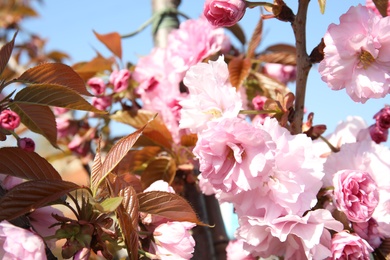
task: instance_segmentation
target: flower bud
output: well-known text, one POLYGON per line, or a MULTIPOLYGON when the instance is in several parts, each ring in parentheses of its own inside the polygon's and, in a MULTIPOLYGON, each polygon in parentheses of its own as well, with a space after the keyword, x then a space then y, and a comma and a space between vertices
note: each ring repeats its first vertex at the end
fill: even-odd
POLYGON ((247 5, 245 0, 206 0, 204 7, 203 13, 205 17, 206 17, 210 24, 217 27, 228 27, 232 26, 238 22, 242 18, 245 13, 247 5))

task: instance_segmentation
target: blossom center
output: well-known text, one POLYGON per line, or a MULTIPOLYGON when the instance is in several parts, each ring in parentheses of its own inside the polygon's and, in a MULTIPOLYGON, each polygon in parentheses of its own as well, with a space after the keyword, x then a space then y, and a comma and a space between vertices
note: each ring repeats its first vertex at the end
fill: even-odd
POLYGON ((206 114, 210 114, 214 119, 219 118, 223 115, 222 114, 220 110, 213 108, 215 109, 211 109, 205 112, 206 114))
POLYGON ((367 50, 362 50, 359 55, 359 62, 365 70, 366 69, 375 61, 375 59, 370 52, 366 51, 367 50))

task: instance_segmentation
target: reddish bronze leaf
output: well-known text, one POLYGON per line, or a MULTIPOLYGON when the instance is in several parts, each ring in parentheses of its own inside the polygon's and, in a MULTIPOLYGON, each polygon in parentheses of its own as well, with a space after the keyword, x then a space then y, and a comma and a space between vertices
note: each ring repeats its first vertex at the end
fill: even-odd
POLYGON ((100 150, 100 145, 101 139, 99 139, 98 145, 96 149, 96 153, 94 159, 91 171, 91 184, 90 184, 93 196, 95 196, 97 191, 99 182, 100 182, 101 174, 102 164, 100 150))
POLYGON ((49 107, 45 106, 25 104, 10 103, 10 108, 17 113, 20 117, 22 123, 32 131, 36 133, 40 134, 46 138, 50 142, 53 147, 58 148, 57 141, 57 129, 56 124, 55 117, 53 113, 49 107))
POLYGON ((261 41, 262 37, 263 21, 261 17, 259 21, 260 22, 258 22, 250 40, 246 57, 250 59, 254 57, 255 51, 256 49, 259 45, 261 41))
POLYGON ((74 70, 78 73, 81 78, 85 81, 97 74, 98 72, 102 72, 106 70, 111 70, 113 62, 115 62, 111 59, 107 59, 102 56, 99 54, 89 62, 84 62, 78 63, 72 66, 74 70))
POLYGON ((286 44, 276 44, 268 47, 265 51, 266 52, 281 52, 290 53, 295 55, 296 53, 296 47, 292 45, 286 44))
POLYGON ((376 7, 382 16, 385 17, 387 16, 388 0, 373 0, 374 3, 376 7))
POLYGON ((96 113, 103 114, 107 111, 102 111, 97 109, 89 103, 81 96, 76 92, 70 89, 60 85, 52 84, 34 84, 20 90, 15 96, 14 102, 18 104, 24 104, 41 105, 61 107, 69 109, 89 111, 96 113))
POLYGON ((182 135, 181 138, 180 144, 183 146, 190 147, 194 147, 196 144, 198 139, 197 134, 185 134, 187 135, 182 135))
POLYGON ((110 150, 107 155, 101 167, 100 175, 97 176, 97 186, 95 187, 99 187, 100 184, 106 177, 119 163, 123 158, 129 151, 133 146, 133 145, 141 135, 143 130, 144 130, 145 126, 144 127, 127 136, 122 138, 116 143, 114 145, 110 150))
POLYGON ((232 85, 237 89, 240 87, 249 74, 251 69, 251 60, 248 58, 239 57, 235 57, 229 62, 228 66, 229 72, 229 78, 232 85))
POLYGON ((204 225, 198 218, 195 212, 187 201, 179 195, 172 193, 160 191, 152 191, 138 194, 139 206, 139 211, 145 213, 152 214, 164 217, 173 221, 186 221, 195 223, 199 225, 204 225))
POLYGON ((50 163, 35 152, 27 152, 20 148, 16 147, 4 147, 0 149, 0 171, 1 173, 25 179, 34 180, 61 180, 61 176, 59 174, 50 163))
POLYGON ((286 65, 296 65, 296 55, 295 53, 285 52, 272 52, 274 53, 270 53, 262 54, 257 56, 257 60, 262 61, 260 62, 278 63, 286 65))
POLYGON ((38 208, 42 207, 58 199, 64 195, 74 190, 82 188, 75 183, 59 180, 34 180, 22 183, 9 190, 0 200, 0 221, 5 220, 11 220, 25 214, 33 211, 38 208))
POLYGON ((154 182, 159 180, 163 180, 171 185, 173 181, 176 174, 177 167, 175 161, 170 157, 159 157, 149 162, 146 168, 142 173, 141 178, 141 182, 144 189, 151 185, 154 182))
POLYGON ((141 149, 137 150, 133 150, 128 153, 123 159, 118 166, 116 171, 114 171, 118 173, 125 172, 133 172, 137 173, 139 171, 143 171, 145 167, 145 164, 149 161, 154 157, 155 157, 161 152, 161 148, 157 146, 146 146, 141 149))
POLYGON ((239 40, 242 45, 245 45, 246 43, 246 39, 245 34, 241 27, 237 22, 236 24, 230 27, 227 27, 225 28, 232 32, 235 37, 239 40))
POLYGON ((277 93, 282 93, 280 94, 285 95, 290 92, 288 88, 282 83, 276 80, 261 73, 254 73, 259 83, 259 87, 263 90, 265 96, 271 97, 273 99, 277 99, 277 93))
POLYGON ((114 32, 106 34, 98 34, 97 32, 93 31, 95 35, 98 39, 101 42, 116 56, 121 59, 122 59, 122 55, 121 36, 116 32, 114 32))
POLYGON ((167 128, 160 116, 156 116, 156 113, 151 111, 139 109, 136 115, 132 115, 127 111, 119 111, 110 117, 119 122, 127 124, 132 126, 138 129, 143 126, 148 122, 149 122, 143 133, 143 135, 147 137, 151 140, 156 144, 161 146, 169 150, 170 150, 173 142, 172 136, 170 132, 167 128))
POLYGON ((12 53, 14 47, 14 43, 17 33, 15 33, 11 41, 2 46, 0 50, 0 75, 2 74, 7 65, 12 53))
POLYGON ((45 63, 29 69, 22 74, 16 81, 21 82, 28 84, 49 84, 64 86, 82 95, 92 96, 90 95, 92 94, 88 92, 85 86, 85 83, 81 77, 70 67, 64 64, 58 63, 45 63))

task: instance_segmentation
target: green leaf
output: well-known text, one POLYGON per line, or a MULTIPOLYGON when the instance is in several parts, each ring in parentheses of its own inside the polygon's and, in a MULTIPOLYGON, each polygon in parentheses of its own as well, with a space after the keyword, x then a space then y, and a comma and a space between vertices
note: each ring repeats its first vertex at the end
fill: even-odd
POLYGON ((185 199, 180 196, 176 194, 167 192, 159 191, 152 191, 138 194, 139 207, 139 211, 144 213, 157 215, 174 221, 186 221, 198 224, 199 225, 204 225, 198 218, 195 212, 189 203, 185 199))
POLYGON ((60 63, 44 63, 29 69, 16 79, 17 82, 22 82, 26 84, 37 84, 41 85, 43 84, 64 86, 82 95, 91 96, 92 94, 88 92, 86 88, 85 83, 81 77, 70 67, 64 64, 60 63))
POLYGON ((16 31, 11 41, 2 46, 0 50, 0 75, 2 74, 7 65, 12 53, 14 47, 14 43, 17 33, 16 31))
POLYGON ((176 174, 176 169, 177 169, 175 161, 170 157, 159 157, 161 158, 156 158, 150 162, 148 164, 146 168, 142 173, 141 178, 141 182, 144 189, 151 185, 154 182, 158 180, 163 180, 170 184, 171 185, 173 181, 176 174))
POLYGON ((388 0, 373 0, 374 3, 376 7, 382 16, 385 17, 387 16, 388 2, 388 0))
POLYGON ((76 92, 68 88, 64 87, 60 85, 52 84, 38 84, 34 85, 31 85, 21 90, 15 95, 14 102, 17 103, 39 105, 43 105, 61 107, 69 109, 89 111, 101 114, 105 114, 106 112, 97 109, 89 103, 81 96, 76 92))
POLYGON ((57 129, 56 124, 55 117, 52 111, 49 107, 45 106, 25 104, 10 103, 10 108, 19 115, 22 123, 32 131, 43 136, 50 142, 53 147, 58 148, 57 141, 57 129))
POLYGON ((97 32, 93 31, 95 35, 98 39, 101 42, 116 56, 120 59, 122 59, 122 55, 121 36, 116 32, 114 32, 106 34, 98 34, 97 32))
POLYGON ((22 183, 9 190, 0 200, 0 221, 5 220, 11 220, 25 214, 33 211, 38 208, 43 207, 68 193, 81 187, 74 183, 60 180, 35 180, 22 183))
POLYGON ((147 126, 143 132, 144 137, 145 136, 156 144, 161 146, 169 150, 170 150, 173 142, 172 136, 170 132, 164 123, 161 117, 157 115, 157 117, 155 112, 140 109, 135 116, 131 115, 129 111, 118 111, 113 115, 110 116, 110 118, 117 121, 134 127, 138 129, 139 128, 144 126, 148 122, 149 122, 147 126))
POLYGON ((324 14, 325 10, 326 2, 326 0, 318 0, 319 5, 321 14, 324 14))
POLYGON ((108 198, 103 201, 99 204, 101 207, 102 212, 106 213, 110 213, 115 211, 120 204, 121 206, 122 200, 123 202, 123 197, 111 197, 113 198, 108 198))
POLYGON ((30 180, 61 180, 61 176, 50 163, 35 152, 27 152, 20 148, 16 147, 4 147, 0 149, 0 173, 5 174, 12 176, 30 180))

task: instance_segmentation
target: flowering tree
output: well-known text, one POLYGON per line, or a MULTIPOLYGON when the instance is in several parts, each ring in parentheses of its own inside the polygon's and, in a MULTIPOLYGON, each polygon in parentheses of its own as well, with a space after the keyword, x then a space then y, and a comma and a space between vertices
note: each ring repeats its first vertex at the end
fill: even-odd
MULTIPOLYGON (((39 37, 34 34, 26 45, 15 44, 19 19, 35 13, 27 1, 16 1, 3 7, 16 11, 3 19, 4 43, 0 51, 0 140, 16 139, 16 146, 3 145, 0 149, 0 255, 7 259, 105 258, 156 259, 386 259, 390 258, 390 150, 385 144, 390 126, 390 105, 373 114, 374 123, 369 126, 359 117, 351 117, 339 125, 331 135, 323 136, 327 126, 314 124, 314 111, 310 111, 304 120, 307 78, 313 64, 318 63, 322 80, 333 90, 345 89, 353 101, 364 103, 369 99, 383 99, 390 90, 390 21, 388 17, 388 2, 381 0, 351 7, 340 19, 339 24, 331 24, 316 48, 307 52, 305 27, 309 0, 300 0, 296 15, 283 0, 271 3, 236 0, 205 0, 203 15, 179 23, 178 1, 153 1, 155 12, 152 21, 156 46, 135 64, 124 65, 122 58, 122 39, 130 37, 116 32, 95 35, 113 54, 109 58, 99 54, 89 61, 66 66, 61 60, 68 56, 60 52, 45 53, 39 49, 39 37), (36 144, 32 138, 20 136, 27 129, 43 136, 64 157, 81 162, 89 177, 87 183, 81 184, 64 179, 52 156, 46 158, 35 152, 36 144), (263 25, 269 18, 290 23, 295 36, 295 45, 277 44, 258 52, 263 25), (217 203, 231 203, 238 218, 238 227, 232 241, 228 242, 217 203), (238 23, 250 8, 261 8, 263 12, 248 44, 238 23), (117 137, 113 135, 118 124, 130 125, 133 130, 126 136, 117 137), (229 30, 247 47, 242 51, 232 44, 225 31, 229 30), (296 83, 294 94, 286 85, 296 83), (20 57, 27 54, 27 63, 20 57)), ((321 12, 325 11, 325 1, 319 1, 321 12)))

